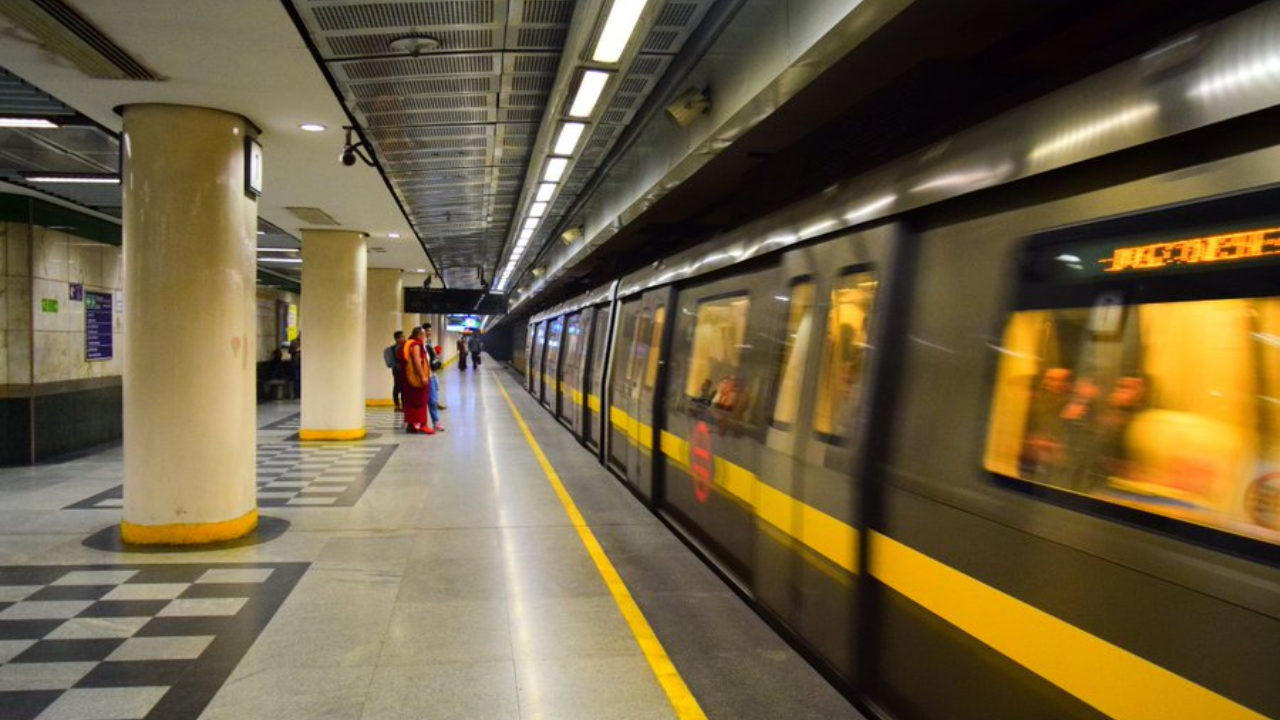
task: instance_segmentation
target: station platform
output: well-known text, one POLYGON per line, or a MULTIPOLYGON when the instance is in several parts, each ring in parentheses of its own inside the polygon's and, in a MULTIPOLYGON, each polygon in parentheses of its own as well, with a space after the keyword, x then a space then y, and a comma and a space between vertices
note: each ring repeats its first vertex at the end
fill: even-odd
POLYGON ((444 370, 446 432, 431 436, 405 434, 390 409, 370 409, 366 441, 298 443, 296 400, 261 406, 258 437, 259 497, 264 539, 252 545, 185 552, 137 552, 103 546, 119 522, 123 455, 118 447, 59 464, 0 470, 0 719, 210 718, 628 720, 671 718, 858 718, 863 717, 517 385, 518 378, 490 359, 477 371, 444 370))

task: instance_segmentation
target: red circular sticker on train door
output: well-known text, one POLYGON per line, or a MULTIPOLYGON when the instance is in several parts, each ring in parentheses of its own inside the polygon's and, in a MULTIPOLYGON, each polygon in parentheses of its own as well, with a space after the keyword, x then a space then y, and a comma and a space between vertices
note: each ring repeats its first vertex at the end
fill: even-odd
POLYGON ((712 446, 711 434, 705 422, 699 421, 695 427, 690 443, 690 451, 689 462, 693 488, 697 500, 702 503, 706 503, 709 499, 711 494, 714 475, 714 457, 712 446))

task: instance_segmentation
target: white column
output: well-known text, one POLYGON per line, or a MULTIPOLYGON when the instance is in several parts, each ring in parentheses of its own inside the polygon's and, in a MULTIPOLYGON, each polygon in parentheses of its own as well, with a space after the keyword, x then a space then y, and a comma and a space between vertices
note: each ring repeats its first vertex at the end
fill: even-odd
POLYGON ((301 440, 346 440, 363 438, 366 433, 364 418, 365 375, 367 251, 364 232, 303 229, 302 234, 302 315, 300 331, 302 361, 301 440))
POLYGON ((256 528, 256 275, 255 268, 257 203, 244 193, 245 137, 257 134, 253 124, 238 115, 204 108, 151 104, 126 106, 123 112, 123 211, 125 286, 123 393, 124 413, 124 510, 121 531, 125 542, 144 544, 196 544, 240 537, 256 528))
POLYGON ((402 328, 402 298, 403 286, 400 270, 369 268, 367 282, 368 294, 367 301, 365 377, 365 405, 370 406, 393 406, 392 395, 393 380, 392 371, 386 367, 383 354, 385 349, 394 343, 394 333, 402 328))

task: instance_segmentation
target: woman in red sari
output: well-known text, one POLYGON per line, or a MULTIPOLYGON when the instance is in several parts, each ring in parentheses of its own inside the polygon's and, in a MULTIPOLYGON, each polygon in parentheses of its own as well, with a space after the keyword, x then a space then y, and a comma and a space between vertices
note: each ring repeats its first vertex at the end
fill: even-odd
POLYGON ((413 434, 421 433, 434 434, 434 430, 428 422, 427 410, 430 374, 424 343, 424 330, 420 327, 414 327, 409 340, 402 347, 405 363, 405 383, 403 389, 403 409, 407 432, 413 434))

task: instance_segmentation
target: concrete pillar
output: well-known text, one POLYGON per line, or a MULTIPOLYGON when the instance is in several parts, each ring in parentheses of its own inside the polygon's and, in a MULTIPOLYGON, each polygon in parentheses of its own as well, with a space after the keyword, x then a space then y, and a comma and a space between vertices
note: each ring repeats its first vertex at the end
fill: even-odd
POLYGON ((370 268, 368 272, 367 286, 368 290, 367 302, 365 376, 365 405, 392 407, 393 373, 386 367, 383 354, 385 349, 393 343, 393 333, 402 329, 402 301, 403 285, 400 271, 395 269, 378 269, 370 268))
POLYGON ((256 528, 256 276, 255 267, 257 202, 245 193, 245 138, 258 133, 246 118, 219 110, 171 105, 128 105, 123 112, 123 214, 125 285, 123 392, 124 418, 124 511, 121 530, 124 541, 141 544, 197 544, 240 537, 256 528))
POLYGON ((347 440, 363 438, 366 434, 364 410, 365 391, 367 250, 364 232, 303 229, 302 234, 302 316, 300 332, 302 353, 302 387, 300 440, 347 440))

